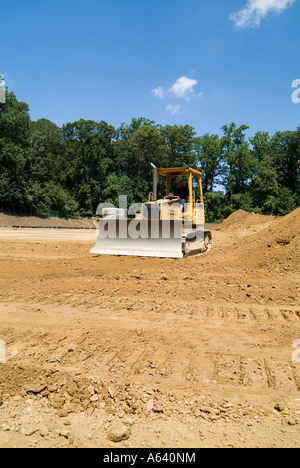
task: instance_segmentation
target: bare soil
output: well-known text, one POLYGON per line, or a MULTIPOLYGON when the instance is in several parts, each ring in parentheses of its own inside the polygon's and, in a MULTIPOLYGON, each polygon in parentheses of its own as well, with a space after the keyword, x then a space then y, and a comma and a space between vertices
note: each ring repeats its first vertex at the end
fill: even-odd
POLYGON ((213 230, 213 248, 209 253, 180 260, 98 256, 88 253, 96 242, 96 230, 27 230, 0 229, 0 314, 0 338, 5 346, 5 358, 0 365, 0 447, 18 447, 121 447, 182 448, 217 447, 300 447, 300 345, 294 342, 300 339, 300 306, 299 302, 300 270, 300 208, 283 218, 266 217, 238 211, 213 230))
POLYGON ((43 217, 14 215, 10 215, 2 212, 0 212, 0 228, 31 228, 52 228, 69 229, 91 229, 95 228, 95 223, 93 219, 83 218, 71 218, 69 219, 65 218, 43 217))

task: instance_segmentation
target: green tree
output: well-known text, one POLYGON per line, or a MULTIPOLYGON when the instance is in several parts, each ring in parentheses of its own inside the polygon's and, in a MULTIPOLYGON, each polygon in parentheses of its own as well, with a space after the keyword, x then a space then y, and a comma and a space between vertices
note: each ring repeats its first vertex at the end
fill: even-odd
POLYGON ((30 122, 31 165, 31 173, 33 178, 40 181, 41 183, 52 180, 62 183, 66 180, 66 169, 65 150, 61 138, 61 130, 57 125, 48 120, 43 118, 35 122, 30 122))
POLYGON ((0 205, 3 209, 16 211, 29 209, 28 189, 29 169, 29 123, 30 121, 28 105, 18 101, 13 93, 9 92, 6 95, 6 103, 0 103, 0 165, 1 169, 0 178, 0 205))
POLYGON ((120 177, 114 173, 108 176, 107 181, 106 188, 103 192, 103 198, 106 203, 112 203, 115 207, 119 207, 120 196, 127 196, 127 208, 136 201, 133 194, 132 182, 130 178, 126 175, 120 177))
POLYGON ((278 181, 281 188, 285 187, 289 189, 291 194, 295 197, 298 204, 300 203, 300 127, 296 131, 276 132, 272 139, 272 142, 275 147, 275 155, 276 167, 278 174, 278 181))
POLYGON ((29 148, 29 125, 30 123, 29 108, 27 104, 23 102, 19 102, 16 97, 12 92, 6 92, 6 103, 0 103, 0 138, 15 144, 23 148, 29 148))
POLYGON ((165 127, 161 127, 161 133, 164 139, 164 143, 167 151, 166 167, 179 167, 190 166, 196 168, 197 164, 197 158, 195 150, 195 143, 194 138, 196 134, 193 127, 186 125, 182 126, 174 125, 166 125, 165 127))
POLYGON ((0 138, 0 164, 1 168, 0 179, 0 207, 8 211, 21 211, 29 209, 30 207, 28 195, 28 178, 26 178, 28 157, 28 152, 18 145, 0 138))
POLYGON ((226 217, 234 211, 230 209, 227 205, 227 200, 222 191, 218 191, 216 192, 207 192, 204 194, 204 198, 205 214, 206 222, 220 222, 226 217))
POLYGON ((253 146, 252 153, 257 161, 257 170, 253 180, 253 191, 252 191, 255 208, 255 211, 265 214, 272 214, 274 211, 274 206, 271 200, 276 198, 279 189, 278 178, 278 173, 275 162, 275 153, 274 146, 268 132, 257 132, 254 137, 250 138, 250 142, 253 146))
POLYGON ((114 164, 112 142, 116 134, 114 127, 109 125, 105 122, 98 123, 90 120, 87 121, 82 119, 76 122, 67 124, 62 127, 62 139, 64 143, 68 168, 66 186, 73 198, 78 204, 81 213, 87 215, 93 215, 96 211, 98 204, 103 200, 102 193, 106 186, 106 180, 114 164))
POLYGON ((224 180, 224 184, 229 195, 230 203, 233 207, 233 195, 242 194, 246 194, 252 182, 252 179, 255 173, 256 161, 250 150, 248 141, 246 141, 245 132, 249 127, 244 125, 237 127, 235 123, 232 123, 228 126, 226 125, 222 127, 224 134, 222 139, 223 147, 223 159, 224 163, 223 168, 224 180))
POLYGON ((127 125, 124 121, 121 125, 117 130, 116 135, 117 133, 117 139, 120 140, 126 140, 130 139, 137 130, 144 126, 156 126, 155 122, 144 117, 139 117, 141 118, 132 118, 131 123, 127 125))
POLYGON ((195 138, 195 149, 198 161, 197 161, 200 168, 203 174, 202 179, 204 193, 213 191, 214 187, 218 182, 218 178, 221 173, 222 143, 222 141, 218 135, 210 135, 206 133, 206 134, 201 137, 195 138))
MULTIPOLYGON (((194 128, 188 125, 170 125, 162 126, 144 117, 133 118, 129 125, 123 123, 118 130, 104 121, 80 120, 64 125, 61 129, 52 122, 43 118, 31 123, 27 103, 19 102, 13 93, 7 92, 6 103, 0 103, 0 208, 9 211, 29 211, 33 214, 47 215, 50 210, 60 211, 64 216, 72 214, 93 215, 99 203, 107 201, 117 205, 120 195, 128 195, 128 204, 145 201, 152 190, 152 177, 151 162, 160 167, 191 166, 202 170, 207 220, 211 221, 220 220, 239 208, 266 214, 284 215, 300 205, 300 127, 295 131, 278 131, 271 137, 267 132, 259 131, 247 141, 245 133, 249 127, 245 125, 239 127, 234 123, 222 126, 223 136, 205 134, 197 137, 194 128), (225 188, 226 193, 213 191, 220 185, 225 188)), ((164 180, 159 180, 159 194, 163 196, 165 189, 164 180)))
MULTIPOLYGON (((166 151, 163 138, 158 128, 152 122, 145 119, 138 120, 134 119, 130 127, 126 129, 125 133, 122 129, 123 139, 115 142, 115 151, 116 173, 119 177, 126 176, 130 179, 131 183, 130 198, 133 198, 134 202, 144 202, 148 197, 149 192, 152 191, 152 175, 151 162, 158 166, 165 165, 166 151)), ((122 194, 127 196, 127 193, 122 194)), ((126 187, 128 190, 128 183, 126 187)))

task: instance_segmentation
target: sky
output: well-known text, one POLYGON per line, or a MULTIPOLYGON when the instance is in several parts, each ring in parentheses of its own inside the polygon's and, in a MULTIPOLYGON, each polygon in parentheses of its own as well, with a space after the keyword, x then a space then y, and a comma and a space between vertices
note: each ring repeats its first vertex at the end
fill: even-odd
POLYGON ((296 130, 300 123, 300 0, 42 0, 0 0, 0 74, 4 79, 9 91, 13 91, 19 101, 24 101, 29 105, 31 119, 47 118, 59 126, 82 118, 106 122, 118 128, 124 121, 128 125, 133 118, 145 117, 162 125, 191 125, 199 136, 208 133, 222 135, 221 126, 232 123, 250 125, 249 136, 259 131, 268 131, 272 136, 276 131, 296 130))

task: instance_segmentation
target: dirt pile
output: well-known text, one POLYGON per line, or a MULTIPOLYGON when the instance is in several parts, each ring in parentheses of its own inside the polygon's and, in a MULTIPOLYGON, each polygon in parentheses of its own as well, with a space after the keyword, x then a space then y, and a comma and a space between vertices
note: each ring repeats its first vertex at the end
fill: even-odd
POLYGON ((300 267, 300 207, 290 214, 279 218, 247 213, 241 210, 233 214, 222 223, 216 230, 225 234, 229 235, 231 240, 235 240, 227 251, 228 262, 238 265, 242 262, 245 266, 254 267, 264 266, 277 270, 288 269, 294 271, 299 271, 300 267))
POLYGON ((300 230, 300 207, 294 211, 282 218, 278 218, 274 224, 269 230, 269 239, 270 243, 275 243, 279 245, 288 245, 292 243, 297 243, 299 246, 300 230))
POLYGON ((224 232, 229 232, 240 231, 244 229, 248 229, 255 228, 261 229, 265 225, 271 223, 275 218, 272 216, 267 216, 261 215, 254 213, 249 213, 243 210, 238 210, 231 215, 220 224, 216 229, 224 232))
POLYGON ((257 244, 260 249, 260 255, 257 259, 261 262, 265 262, 270 268, 282 268, 298 272, 300 271, 300 208, 299 208, 282 218, 278 218, 270 227, 264 230, 257 235, 257 244))

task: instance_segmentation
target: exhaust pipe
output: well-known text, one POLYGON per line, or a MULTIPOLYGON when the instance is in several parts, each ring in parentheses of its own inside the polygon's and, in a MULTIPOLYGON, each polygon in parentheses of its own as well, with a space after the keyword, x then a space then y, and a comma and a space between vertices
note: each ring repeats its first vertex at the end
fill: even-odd
POLYGON ((157 167, 152 163, 151 162, 151 166, 153 170, 153 200, 156 201, 157 201, 157 167))

